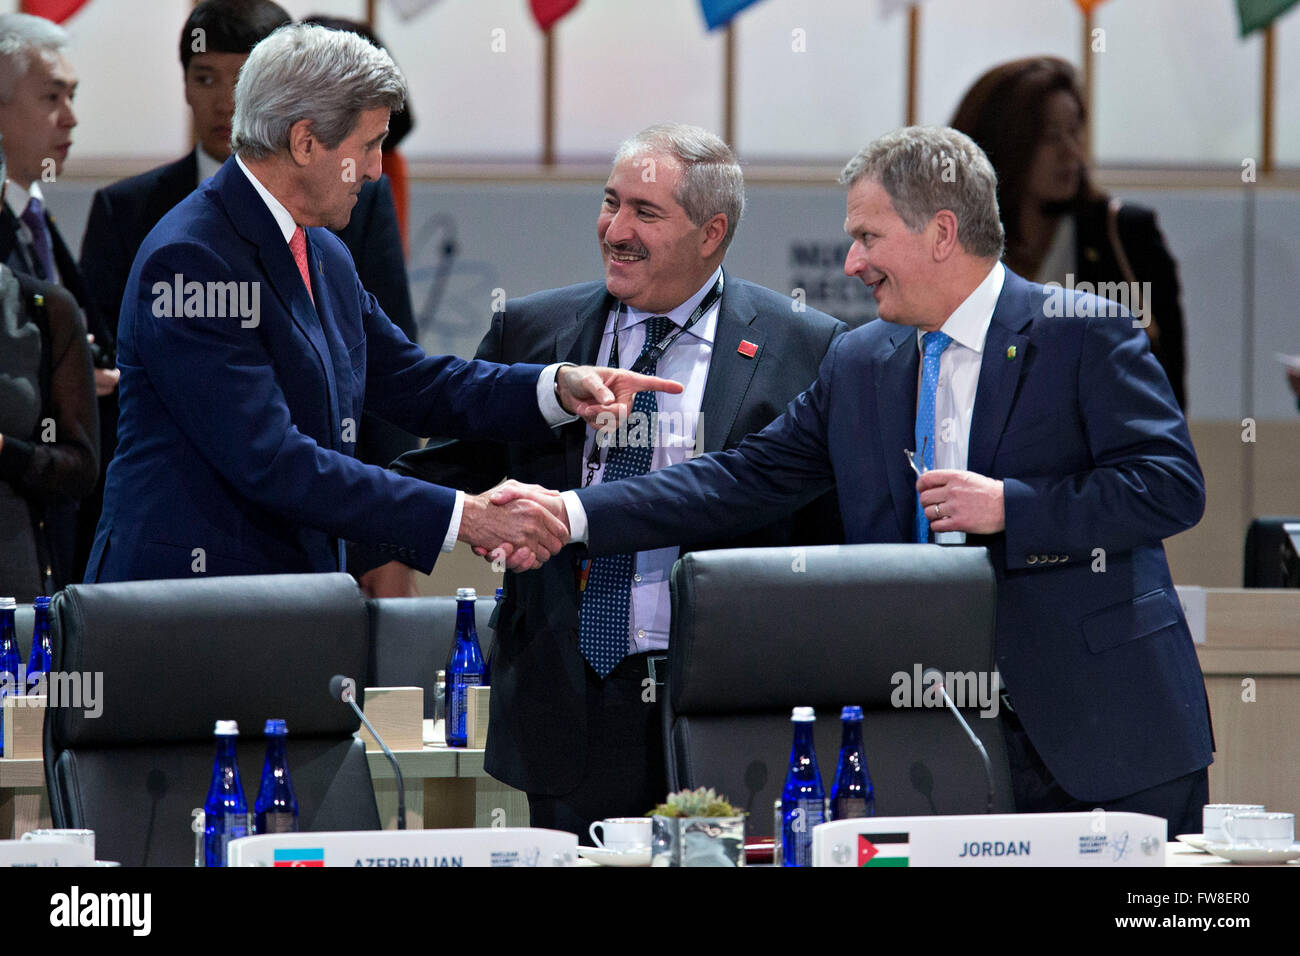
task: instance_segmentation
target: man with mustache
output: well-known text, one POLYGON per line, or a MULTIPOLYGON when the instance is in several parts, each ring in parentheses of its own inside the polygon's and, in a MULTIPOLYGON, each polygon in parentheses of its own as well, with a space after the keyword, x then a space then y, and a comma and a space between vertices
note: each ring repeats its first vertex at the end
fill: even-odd
MULTIPOLYGON (((605 280, 536 293, 510 302, 496 315, 476 357, 501 362, 598 362, 664 376, 686 385, 682 395, 643 393, 608 443, 580 422, 543 439, 508 444, 436 442, 393 463, 397 472, 481 492, 506 476, 555 488, 585 488, 680 462, 698 452, 731 448, 773 419, 814 378, 818 364, 845 325, 790 298, 724 273, 721 264, 744 210, 743 176, 731 148, 711 133, 688 125, 649 127, 620 147, 605 188, 596 228, 605 270, 605 280)), ((588 565, 570 548, 536 573, 507 575, 492 661, 491 717, 485 765, 493 776, 529 794, 531 825, 574 831, 586 842, 591 821, 612 816, 642 815, 663 799, 667 785, 656 686, 664 681, 670 620, 668 573, 680 552, 706 547, 834 543, 842 537, 832 497, 819 499, 801 514, 766 526, 742 538, 704 537, 588 565)))

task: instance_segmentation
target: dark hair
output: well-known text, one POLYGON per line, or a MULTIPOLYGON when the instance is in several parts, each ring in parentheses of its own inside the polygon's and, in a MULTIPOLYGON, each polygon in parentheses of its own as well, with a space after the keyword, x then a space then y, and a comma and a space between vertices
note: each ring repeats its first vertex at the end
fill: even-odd
MULTIPOLYGON (((994 167, 998 183, 997 197, 1008 244, 1012 246, 1019 236, 1021 203, 1036 148, 1043 138, 1045 105, 1052 94, 1062 91, 1071 94, 1078 104, 1081 116, 1086 120, 1084 97, 1074 67, 1066 61, 1055 57, 1041 56, 1010 61, 994 67, 982 75, 965 94, 950 123, 952 127, 966 134, 981 147, 994 167)), ((1090 181, 1086 166, 1080 170, 1079 192, 1074 199, 1079 201, 1098 195, 1090 181)))
POLYGON ((186 71, 194 55, 199 52, 248 54, 256 44, 280 27, 293 21, 288 12, 271 0, 203 0, 191 12, 184 26, 179 43, 180 59, 183 67, 186 71), (202 44, 197 51, 195 30, 201 30, 202 44))
MULTIPOLYGON (((362 22, 339 17, 314 14, 303 18, 302 23, 318 25, 331 29, 354 33, 361 36, 380 49, 386 50, 385 46, 374 31, 362 22)), ((410 132, 414 125, 409 92, 403 110, 391 114, 388 134, 383 144, 383 152, 391 152, 410 132)))

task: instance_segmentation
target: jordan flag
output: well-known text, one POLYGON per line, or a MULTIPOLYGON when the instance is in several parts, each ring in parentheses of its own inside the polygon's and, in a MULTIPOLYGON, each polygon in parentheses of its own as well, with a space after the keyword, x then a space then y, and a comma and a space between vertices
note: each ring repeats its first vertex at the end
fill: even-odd
POLYGON ((89 0, 22 0, 20 7, 22 12, 42 17, 57 23, 63 23, 86 4, 89 0))
POLYGON ((863 867, 909 867, 909 834, 905 832, 895 833, 858 834, 858 866, 863 867))

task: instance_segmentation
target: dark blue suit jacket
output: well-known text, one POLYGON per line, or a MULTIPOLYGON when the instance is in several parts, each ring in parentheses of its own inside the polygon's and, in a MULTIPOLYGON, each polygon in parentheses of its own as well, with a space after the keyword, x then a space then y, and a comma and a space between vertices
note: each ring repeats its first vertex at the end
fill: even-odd
MULTIPOLYGON (((130 270, 141 244, 160 219, 199 186, 196 150, 178 160, 115 183, 95 193, 81 247, 80 268, 89 298, 114 334, 130 270)), ((385 313, 413 342, 419 342, 413 316, 406 268, 391 189, 387 176, 362 186, 347 227, 336 232, 348 247, 364 287, 375 296, 385 313)), ((369 414, 361 431, 357 457, 372 464, 386 464, 418 444, 412 436, 369 414)), ((116 418, 111 422, 115 436, 116 418)))
POLYGON ((354 434, 363 406, 416 433, 537 440, 550 432, 536 405, 538 365, 509 367, 426 355, 395 328, 360 283, 343 243, 325 228, 307 229, 314 307, 277 223, 242 171, 233 161, 164 217, 145 240, 131 270, 119 320, 121 416, 118 454, 110 467, 103 513, 87 572, 87 581, 339 570, 339 537, 368 544, 423 571, 432 567, 449 524, 455 492, 356 462, 354 434), (177 280, 201 283, 206 295, 228 282, 259 305, 256 325, 204 303, 199 315, 166 315, 177 280))
MULTIPOLYGON (((1160 541, 1197 523, 1205 509, 1203 480, 1186 425, 1166 377, 1129 318, 1045 317, 1045 291, 1008 271, 986 340, 972 419, 967 468, 1004 481, 1006 531, 969 540, 988 547, 998 580, 997 660, 1003 682, 1036 749, 1064 789, 1079 800, 1112 800, 1208 766, 1213 755, 1203 678, 1160 541)), ((811 388, 793 401, 784 415, 735 450, 701 458, 643 478, 602 485, 579 493, 590 520, 590 551, 600 554, 658 546, 686 536, 735 531, 744 513, 763 521, 831 484, 837 485, 846 537, 851 544, 911 541, 916 482, 902 451, 912 447, 918 373, 916 329, 877 320, 837 339, 811 388)), ((1102 300, 1078 295, 1074 315, 1097 315, 1102 300)))

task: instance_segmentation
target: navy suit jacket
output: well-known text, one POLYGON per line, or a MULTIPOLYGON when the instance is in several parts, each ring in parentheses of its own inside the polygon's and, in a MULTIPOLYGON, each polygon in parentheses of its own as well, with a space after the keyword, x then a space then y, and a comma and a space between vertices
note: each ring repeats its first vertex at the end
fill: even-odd
POLYGON ((360 283, 343 243, 325 228, 306 229, 315 307, 271 212, 234 161, 167 214, 145 240, 131 270, 119 320, 121 417, 119 450, 108 472, 104 509, 87 572, 87 581, 186 577, 191 575, 330 571, 340 569, 339 537, 358 540, 423 571, 431 570, 449 524, 455 492, 355 461, 355 429, 364 406, 416 433, 534 440, 551 433, 536 405, 537 366, 503 366, 425 355, 397 330, 360 283), (171 315, 177 280, 201 284, 206 296, 233 288, 259 303, 255 321, 221 315, 230 309, 197 304, 190 315, 171 315))
MULTIPOLYGON (((529 793, 564 794, 580 783, 587 761, 587 712, 585 664, 578 646, 580 596, 576 581, 578 547, 568 547, 537 571, 508 575, 493 648, 491 719, 484 767, 495 777, 529 793)), ((788 401, 813 380, 820 361, 844 324, 816 310, 794 312, 789 298, 727 274, 719 311, 711 361, 702 399, 700 423, 706 452, 732 447, 776 417, 788 401), (737 351, 743 340, 757 348, 752 358, 737 351)), ((598 360, 602 333, 614 300, 600 281, 537 293, 508 303, 495 317, 476 355, 491 361, 593 364, 598 360)), ((509 443, 436 442, 403 456, 393 466, 397 472, 476 491, 490 487, 505 476, 562 490, 581 486, 586 425, 576 421, 541 441, 509 443)), ((738 541, 682 534, 686 548, 838 543, 844 540, 833 495, 826 495, 792 520, 786 516, 738 541)))
MULTIPOLYGON (((1001 678, 1034 745, 1063 788, 1078 800, 1112 800, 1206 767, 1213 757, 1203 677, 1165 559, 1161 540, 1196 524, 1204 511, 1204 483, 1186 425, 1166 377, 1129 317, 1095 318, 1103 300, 1076 294, 1073 318, 1045 316, 1045 289, 1008 272, 985 343, 970 432, 968 470, 1004 481, 1006 530, 968 542, 988 547, 998 582, 996 653, 1001 678)), ((912 447, 919 362, 915 329, 878 320, 840 337, 827 356, 812 387, 792 402, 783 416, 737 449, 633 480, 603 485, 579 493, 590 520, 590 550, 594 555, 661 545, 688 535, 733 531, 742 511, 726 505, 748 500, 754 521, 780 513, 811 490, 837 485, 847 541, 854 544, 912 541, 916 481, 902 452, 912 447)))
MULTIPOLYGON (((90 300, 114 333, 131 267, 144 239, 162 217, 199 186, 196 150, 178 160, 120 181, 95 192, 81 248, 80 266, 90 300)), ((413 316, 406 268, 391 190, 387 176, 362 186, 347 227, 336 232, 348 247, 363 286, 376 297, 386 314, 412 342, 419 341, 413 316)), ((417 445, 415 438, 383 420, 367 414, 360 436, 357 458, 371 463, 384 465, 417 445)))

